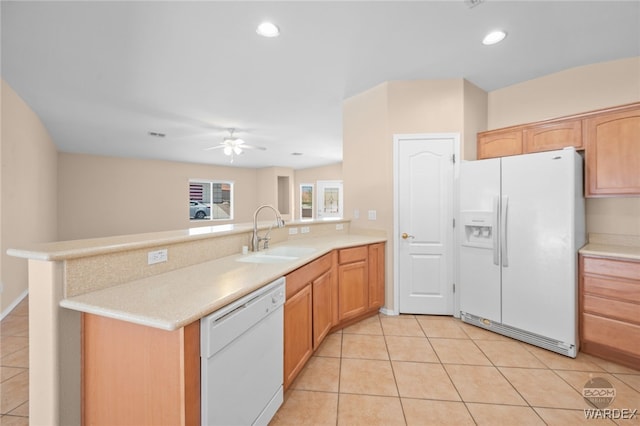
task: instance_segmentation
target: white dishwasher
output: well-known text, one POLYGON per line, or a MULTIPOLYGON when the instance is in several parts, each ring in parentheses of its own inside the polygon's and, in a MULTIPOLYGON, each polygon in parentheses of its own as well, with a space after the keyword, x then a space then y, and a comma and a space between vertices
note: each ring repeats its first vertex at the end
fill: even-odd
POLYGON ((283 401, 283 306, 285 299, 285 278, 283 277, 221 309, 201 319, 201 398, 202 424, 233 426, 267 425, 283 401))

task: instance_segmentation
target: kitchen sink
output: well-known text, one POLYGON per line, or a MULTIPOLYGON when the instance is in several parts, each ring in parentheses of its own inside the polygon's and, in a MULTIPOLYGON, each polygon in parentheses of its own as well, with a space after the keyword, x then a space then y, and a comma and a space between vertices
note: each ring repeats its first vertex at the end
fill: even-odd
POLYGON ((286 246, 283 246, 254 253, 237 259, 238 262, 253 263, 277 263, 295 260, 303 256, 313 253, 317 249, 306 247, 286 246))

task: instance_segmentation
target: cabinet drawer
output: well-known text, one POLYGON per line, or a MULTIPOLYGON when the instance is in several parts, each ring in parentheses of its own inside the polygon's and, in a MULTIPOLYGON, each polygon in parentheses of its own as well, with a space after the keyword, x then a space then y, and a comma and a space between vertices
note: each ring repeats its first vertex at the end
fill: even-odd
POLYGON ((584 295, 583 300, 583 308, 584 312, 632 323, 640 325, 640 305, 638 304, 615 300, 602 298, 590 295, 584 295))
POLYGON ((341 264, 354 262, 359 261, 366 260, 368 255, 368 246, 360 246, 358 247, 348 248, 339 250, 339 263, 341 264))
POLYGON ((582 320, 583 340, 603 345, 635 355, 640 355, 640 326, 589 314, 582 314, 582 320))
POLYGON ((634 280, 640 280, 640 262, 616 260, 611 259, 588 257, 583 257, 583 269, 586 274, 606 275, 609 276, 634 280))
MULTIPOLYGON (((629 302, 640 303, 640 282, 609 279, 604 277, 585 275, 583 278, 583 293, 588 294, 597 295, 629 302)), ((640 306, 637 307, 640 311, 640 306)))
POLYGON ((302 289, 307 284, 311 282, 327 271, 332 268, 332 257, 331 253, 329 253, 297 269, 286 276, 286 298, 288 299, 302 289))

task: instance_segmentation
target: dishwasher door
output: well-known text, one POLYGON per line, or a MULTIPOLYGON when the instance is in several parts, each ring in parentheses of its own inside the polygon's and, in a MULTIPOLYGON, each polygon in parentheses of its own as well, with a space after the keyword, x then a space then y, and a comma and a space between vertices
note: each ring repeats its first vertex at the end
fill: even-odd
POLYGON ((267 425, 283 401, 283 307, 285 296, 285 280, 281 278, 201 320, 201 383, 202 425, 246 426, 251 425, 267 425))

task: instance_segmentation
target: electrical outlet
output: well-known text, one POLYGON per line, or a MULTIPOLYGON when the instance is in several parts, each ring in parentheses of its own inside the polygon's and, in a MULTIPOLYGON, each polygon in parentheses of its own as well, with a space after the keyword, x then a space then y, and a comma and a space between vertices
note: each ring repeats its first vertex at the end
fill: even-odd
POLYGON ((353 214, 353 218, 355 219, 359 219, 360 214, 359 209, 355 209, 353 214))
POLYGON ((301 233, 308 233, 310 232, 310 228, 307 226, 303 226, 305 227, 301 227, 301 233))
POLYGON ((166 249, 162 249, 156 251, 148 252, 148 265, 156 264, 158 263, 167 262, 168 258, 168 250, 166 249))
POLYGON ((298 234, 298 228, 296 227, 292 227, 288 228, 288 234, 290 235, 294 235, 298 234))
POLYGON ((340 223, 338 224, 336 224, 336 230, 343 230, 344 228, 344 224, 340 223))

